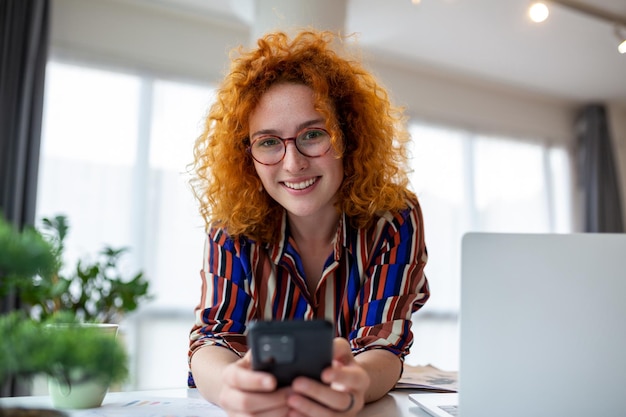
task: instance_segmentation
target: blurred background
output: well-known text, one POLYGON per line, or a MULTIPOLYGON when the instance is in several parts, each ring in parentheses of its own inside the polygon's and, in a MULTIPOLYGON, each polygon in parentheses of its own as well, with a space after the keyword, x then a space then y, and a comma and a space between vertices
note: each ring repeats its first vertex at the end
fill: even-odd
POLYGON ((620 35, 626 34, 626 3, 622 0, 547 2, 549 17, 538 24, 527 15, 531 2, 524 0, 97 0, 51 0, 48 9, 49 25, 39 154, 34 219, 64 213, 72 226, 66 243, 69 260, 99 251, 103 244, 130 247, 125 266, 129 271, 144 270, 155 298, 123 321, 121 330, 128 343, 133 361, 130 389, 180 388, 186 384, 188 334, 199 295, 205 228, 188 185, 187 164, 192 161, 192 148, 217 85, 228 67, 228 52, 239 45, 250 46, 259 35, 274 28, 289 30, 308 25, 355 35, 348 41, 391 94, 394 103, 405 106, 412 135, 412 185, 423 205, 429 260, 426 270, 433 298, 414 317, 415 343, 406 363, 458 370, 458 322, 461 238, 466 231, 553 233, 601 231, 622 233, 626 173, 626 54, 619 54, 620 35), (614 220, 603 226, 609 213, 614 220), (603 144, 599 150, 588 144, 603 144))

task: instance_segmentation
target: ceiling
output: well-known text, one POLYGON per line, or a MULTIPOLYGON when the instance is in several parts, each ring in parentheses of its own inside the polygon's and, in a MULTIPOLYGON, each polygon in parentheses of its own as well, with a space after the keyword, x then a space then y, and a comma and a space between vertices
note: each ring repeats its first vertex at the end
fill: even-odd
MULTIPOLYGON (((617 49, 618 42, 613 25, 599 18, 586 15, 566 7, 550 3, 550 17, 546 22, 539 24, 531 22, 527 15, 530 0, 422 0, 417 5, 408 0, 348 0, 348 8, 344 31, 359 33, 359 45, 368 51, 403 66, 418 66, 478 80, 484 80, 557 98, 579 102, 594 102, 601 101, 626 104, 626 54, 619 54, 617 49)), ((189 9, 235 23, 250 25, 254 14, 254 0, 150 0, 155 2, 189 9)), ((579 0, 577 1, 620 16, 626 21, 626 0, 579 0)))

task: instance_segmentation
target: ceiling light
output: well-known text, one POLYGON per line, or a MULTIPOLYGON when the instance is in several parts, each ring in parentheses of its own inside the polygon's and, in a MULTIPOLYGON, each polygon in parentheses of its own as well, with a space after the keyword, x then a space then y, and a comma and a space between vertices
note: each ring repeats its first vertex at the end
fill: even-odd
POLYGON ((595 7, 590 4, 584 3, 578 0, 546 0, 543 2, 534 2, 529 9, 529 16, 535 22, 542 22, 547 19, 549 12, 548 8, 545 3, 548 3, 568 8, 577 12, 606 22, 607 23, 615 25, 615 32, 619 42, 618 51, 623 54, 626 54, 626 16, 613 13, 605 9, 595 7))
POLYGON ((534 22, 539 23, 544 21, 548 18, 549 14, 549 10, 545 3, 539 2, 534 2, 530 7, 528 12, 530 19, 534 22))
POLYGON ((420 0, 411 0, 412 3, 416 5, 420 3, 422 1, 420 0))
POLYGON ((626 29, 622 30, 623 28, 619 26, 615 25, 615 34, 617 38, 620 43, 618 46, 618 51, 622 54, 626 54, 626 29))

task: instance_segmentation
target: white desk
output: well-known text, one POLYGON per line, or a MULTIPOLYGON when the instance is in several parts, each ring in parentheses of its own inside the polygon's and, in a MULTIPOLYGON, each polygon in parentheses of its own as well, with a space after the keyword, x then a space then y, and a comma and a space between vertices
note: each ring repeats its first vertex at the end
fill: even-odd
MULTIPOLYGON (((183 417, 194 415, 192 407, 197 406, 211 407, 200 396, 196 389, 184 389, 121 392, 108 393, 103 402, 103 406, 97 409, 64 411, 71 417, 92 417, 161 416, 170 415, 177 411, 176 415, 183 417), (133 407, 131 403, 143 400, 147 403, 157 399, 164 405, 169 399, 171 408, 156 408, 148 409, 149 403, 144 407, 133 407), (180 408, 189 405, 189 410, 180 408), (126 404, 130 407, 123 408, 126 404)), ((408 398, 409 390, 400 390, 391 392, 378 401, 367 405, 357 416, 361 417, 428 417, 428 414, 423 411, 408 398)), ((0 398, 0 407, 52 408, 50 398, 46 396, 0 398)), ((208 416, 222 417, 227 416, 223 411, 216 408, 202 409, 202 414, 208 416)))

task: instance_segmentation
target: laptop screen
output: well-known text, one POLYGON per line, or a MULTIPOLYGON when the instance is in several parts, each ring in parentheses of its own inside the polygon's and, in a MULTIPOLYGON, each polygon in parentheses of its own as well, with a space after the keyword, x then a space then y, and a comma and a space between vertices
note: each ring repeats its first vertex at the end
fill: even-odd
POLYGON ((469 233, 463 237, 460 326, 461 334, 459 381, 459 405, 462 417, 609 416, 626 415, 626 239, 626 234, 533 234, 469 233))

